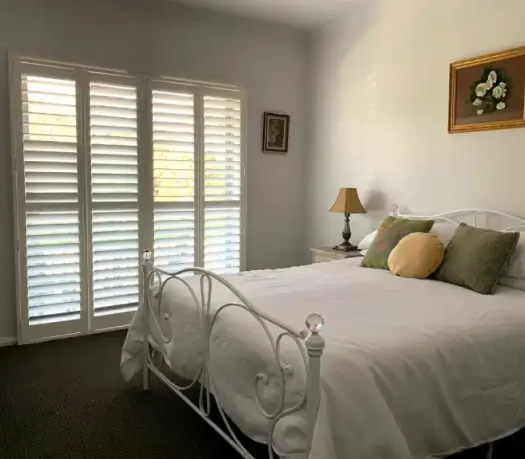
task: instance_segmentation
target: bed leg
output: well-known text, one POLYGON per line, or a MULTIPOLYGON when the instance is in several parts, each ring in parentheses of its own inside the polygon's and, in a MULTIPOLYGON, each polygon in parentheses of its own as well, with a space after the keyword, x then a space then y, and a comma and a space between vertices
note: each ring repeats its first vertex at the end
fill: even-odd
MULTIPOLYGON (((142 376, 142 382, 144 392, 149 390, 150 380, 150 375, 147 358, 143 359, 142 376)), ((146 344, 144 351, 143 351, 145 356, 149 350, 149 346, 147 345, 146 344)), ((144 343, 148 344, 146 339, 144 343)))
POLYGON ((325 345, 325 340, 318 333, 324 324, 323 318, 317 314, 311 314, 306 321, 307 326, 311 333, 305 341, 305 343, 309 359, 306 393, 307 429, 308 452, 310 452, 318 411, 320 399, 320 380, 321 359, 325 345))
POLYGON ((143 390, 145 391, 149 390, 150 382, 149 357, 150 348, 149 343, 149 300, 150 276, 153 266, 151 260, 151 252, 147 250, 142 252, 142 261, 141 265, 143 285, 142 286, 142 306, 144 310, 143 337, 142 364, 142 378, 143 390))
POLYGON ((489 443, 487 450, 487 452, 486 459, 492 459, 493 457, 493 443, 489 443))

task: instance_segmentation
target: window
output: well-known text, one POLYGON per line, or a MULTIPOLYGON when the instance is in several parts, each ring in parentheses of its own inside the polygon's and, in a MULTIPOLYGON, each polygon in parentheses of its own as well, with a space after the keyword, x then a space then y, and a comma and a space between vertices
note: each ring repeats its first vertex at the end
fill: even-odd
POLYGON ((204 96, 204 175, 205 179, 204 190, 204 226, 204 266, 208 269, 222 273, 237 272, 240 268, 240 244, 241 228, 240 224, 241 174, 241 105, 238 99, 204 96))
POLYGON ((80 319, 81 306, 79 209, 77 160, 78 154, 77 123, 77 95, 75 81, 69 78, 52 78, 22 73, 21 78, 22 150, 23 156, 25 199, 25 221, 27 268, 27 319, 30 325, 58 321, 80 319))
POLYGON ((153 153, 154 207, 154 252, 156 265, 168 271, 177 270, 197 265, 199 260, 195 249, 197 222, 196 207, 196 162, 195 97, 193 93, 180 91, 168 84, 166 89, 153 89, 152 95, 153 153))
POLYGON ((243 99, 241 91, 235 88, 139 77, 76 66, 43 64, 32 60, 14 60, 12 64, 11 82, 13 147, 16 186, 17 280, 21 342, 94 331, 128 325, 140 298, 140 249, 153 248, 156 265, 172 272, 192 266, 202 266, 219 273, 232 273, 243 269, 243 115, 243 99))
POLYGON ((116 311, 133 311, 139 303, 139 277, 137 267, 139 246, 138 223, 138 148, 137 117, 137 87, 113 83, 109 84, 93 80, 89 86, 89 140, 91 179, 91 224, 93 311, 95 316, 104 315, 116 311))

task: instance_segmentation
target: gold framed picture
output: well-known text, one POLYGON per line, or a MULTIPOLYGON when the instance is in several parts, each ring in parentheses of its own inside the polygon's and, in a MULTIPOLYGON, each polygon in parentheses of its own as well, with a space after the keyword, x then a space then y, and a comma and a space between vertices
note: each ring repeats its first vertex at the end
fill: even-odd
POLYGON ((288 143, 290 119, 289 115, 265 112, 263 118, 263 151, 266 152, 287 153, 288 149, 288 143))
POLYGON ((525 127, 525 47, 521 47, 455 62, 450 65, 449 131, 449 133, 525 127))

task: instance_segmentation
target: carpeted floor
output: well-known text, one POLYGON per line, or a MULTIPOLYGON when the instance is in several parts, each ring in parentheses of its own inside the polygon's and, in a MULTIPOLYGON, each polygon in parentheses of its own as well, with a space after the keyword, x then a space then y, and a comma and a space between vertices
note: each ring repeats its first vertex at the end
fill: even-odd
MULTIPOLYGON (((152 390, 147 393, 141 392, 139 382, 130 385, 123 381, 119 372, 120 351, 125 332, 115 332, 38 344, 0 349, 0 459, 197 459, 228 458, 238 457, 230 447, 186 405, 153 378, 152 390)), ((525 448, 520 438, 514 437, 496 445, 495 459, 525 457, 525 448)), ((249 442, 252 453, 258 458, 266 458, 265 447, 249 442)), ((483 457, 482 450, 456 455, 453 459, 477 459, 483 457)))

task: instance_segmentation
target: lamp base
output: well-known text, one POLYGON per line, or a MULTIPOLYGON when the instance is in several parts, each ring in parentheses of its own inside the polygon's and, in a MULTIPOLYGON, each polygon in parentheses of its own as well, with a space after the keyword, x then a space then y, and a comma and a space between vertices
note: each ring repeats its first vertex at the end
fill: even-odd
POLYGON ((344 252, 348 252, 357 251, 358 249, 358 247, 348 242, 344 242, 340 244, 332 247, 333 250, 336 250, 344 252))

